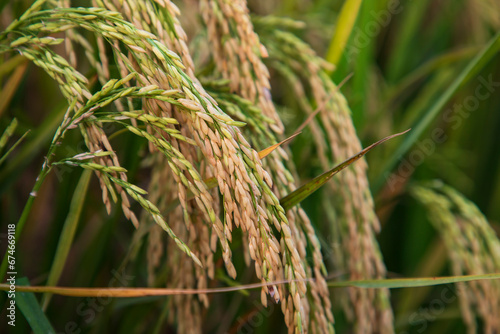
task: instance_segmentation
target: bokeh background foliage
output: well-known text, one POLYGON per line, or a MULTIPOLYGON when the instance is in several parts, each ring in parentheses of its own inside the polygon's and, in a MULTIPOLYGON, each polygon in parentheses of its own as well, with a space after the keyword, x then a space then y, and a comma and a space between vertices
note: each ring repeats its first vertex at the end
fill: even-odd
MULTIPOLYGON (((494 333, 500 331, 500 284, 496 280, 401 289, 325 288, 326 281, 500 273, 500 244, 498 240, 500 213, 500 92, 500 4, 495 0, 423 1, 384 0, 364 1, 221 1, 128 1, 35 1, 1 1, 0 6, 0 130, 1 249, 5 254, 7 224, 17 223, 16 267, 22 284, 86 287, 130 287, 209 288, 315 276, 315 282, 298 282, 261 289, 211 295, 127 298, 62 297, 46 294, 19 298, 43 311, 30 324, 19 309, 14 330, 1 320, 1 332, 47 331, 44 324, 64 333, 204 332, 209 333, 289 332, 388 333, 494 333), (285 214, 278 200, 378 139, 411 128, 411 132, 380 146, 285 214), (294 134, 308 120, 300 135, 261 160, 256 153, 294 134)), ((6 294, 2 294, 2 319, 6 319, 6 294)))

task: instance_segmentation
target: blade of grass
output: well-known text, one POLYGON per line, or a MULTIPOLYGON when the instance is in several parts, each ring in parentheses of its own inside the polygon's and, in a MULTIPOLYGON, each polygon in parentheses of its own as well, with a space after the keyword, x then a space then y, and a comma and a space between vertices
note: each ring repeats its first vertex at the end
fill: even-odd
MULTIPOLYGON (((127 298, 151 296, 189 295, 223 293, 254 289, 259 289, 265 286, 270 286, 284 284, 288 284, 293 281, 312 281, 315 279, 306 279, 300 280, 288 280, 260 283, 249 284, 231 287, 199 289, 179 289, 157 288, 104 288, 102 287, 96 288, 62 287, 52 286, 16 286, 17 291, 21 292, 44 293, 48 292, 54 294, 72 297, 100 297, 104 296, 114 298, 127 298)), ((329 282, 327 286, 336 288, 341 287, 376 288, 404 288, 421 287, 462 282, 468 282, 472 281, 500 279, 500 273, 492 273, 490 274, 438 277, 406 278, 391 279, 357 280, 329 282)), ((8 284, 0 284, 0 290, 8 291, 10 287, 8 284)))
POLYGON ((297 189, 280 200, 280 203, 285 210, 286 211, 292 208, 317 190, 333 177, 336 174, 344 169, 362 157, 373 148, 394 137, 407 133, 410 129, 406 130, 406 131, 389 136, 382 139, 364 149, 355 155, 349 158, 332 169, 324 173, 297 189))
POLYGON ((374 193, 378 192, 381 188, 386 180, 386 176, 396 165, 401 156, 407 153, 423 132, 435 118, 445 105, 451 98, 472 76, 478 72, 482 66, 496 54, 500 48, 500 32, 498 32, 483 49, 482 51, 473 58, 461 73, 451 84, 448 88, 424 115, 420 119, 414 127, 410 135, 406 137, 385 165, 374 185, 374 193))
POLYGON ((4 131, 0 139, 0 152, 4 151, 3 150, 3 149, 7 143, 8 139, 13 135, 16 128, 17 128, 18 122, 16 118, 13 118, 9 125, 7 127, 4 131))
POLYGON ((22 63, 17 67, 4 86, 0 94, 0 118, 6 109, 10 102, 23 78, 25 73, 28 66, 28 62, 22 63))
POLYGON ((393 279, 367 280, 349 281, 328 282, 330 283, 326 284, 330 287, 347 287, 370 288, 387 288, 391 289, 400 288, 407 288, 431 286, 454 283, 475 281, 482 280, 487 280, 500 279, 500 273, 492 273, 490 274, 454 276, 444 277, 405 278, 393 279))
POLYGON ((409 2, 405 6, 403 16, 401 20, 401 25, 395 29, 398 33, 394 42, 394 49, 391 53, 388 63, 392 65, 388 68, 388 73, 387 77, 390 82, 393 82, 398 80, 406 69, 405 67, 412 66, 415 61, 414 43, 416 34, 418 34, 425 17, 424 16, 429 5, 429 0, 422 0, 409 2))
POLYGON ((19 308, 25 317, 31 328, 35 334, 45 334, 56 333, 49 321, 42 310, 35 297, 33 293, 29 292, 23 292, 20 290, 22 286, 29 287, 29 282, 27 278, 24 277, 16 280, 16 289, 15 298, 16 304, 19 308))
POLYGON ((416 123, 422 116, 422 110, 436 101, 440 98, 441 92, 448 84, 451 81, 456 77, 457 73, 456 69, 447 67, 443 67, 426 82, 425 86, 420 89, 418 94, 418 98, 411 102, 411 104, 406 107, 400 121, 397 123, 401 128, 410 127, 416 123))
POLYGON ((343 53, 348 40, 351 34, 357 17, 359 12, 362 1, 360 0, 346 0, 339 14, 334 33, 330 42, 328 50, 325 58, 329 62, 335 65, 337 64, 343 53))
MULTIPOLYGON (((374 81, 377 76, 376 71, 377 66, 373 63, 376 57, 376 46, 379 34, 367 33, 369 27, 380 24, 375 22, 373 15, 379 12, 380 8, 386 9, 388 5, 382 5, 383 0, 373 0, 369 1, 364 1, 362 6, 356 23, 355 32, 349 41, 346 53, 342 60, 347 62, 341 62, 340 66, 344 65, 351 69, 356 74, 350 85, 349 92, 349 102, 352 118, 354 125, 357 129, 362 129, 365 125, 366 115, 370 113, 370 108, 380 103, 376 100, 382 96, 374 92, 374 88, 383 86, 384 82, 377 82, 376 87, 374 81), (361 43, 362 38, 365 42, 361 43)), ((377 27, 382 31, 384 25, 377 27)))
POLYGON ((4 161, 17 146, 21 143, 31 130, 29 130, 25 132, 4 155, 0 158, 0 166, 4 161))
MULTIPOLYGON (((56 285, 60 277, 69 253, 77 228, 79 220, 81 215, 92 173, 90 170, 84 170, 76 187, 64 225, 60 236, 59 241, 47 281, 47 285, 56 285)), ((47 293, 42 298, 41 306, 43 310, 46 310, 50 301, 52 295, 47 293)))

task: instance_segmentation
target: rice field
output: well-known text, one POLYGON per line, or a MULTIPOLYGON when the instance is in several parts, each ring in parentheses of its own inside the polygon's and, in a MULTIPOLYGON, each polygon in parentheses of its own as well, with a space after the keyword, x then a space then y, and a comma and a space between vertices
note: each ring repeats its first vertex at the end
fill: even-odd
POLYGON ((311 1, 137 0, 111 1, 25 0, 0 2, 0 255, 3 259, 0 268, 1 333, 394 333, 496 333, 500 331, 500 224, 500 136, 500 4, 493 0, 434 1, 378 0, 311 1))

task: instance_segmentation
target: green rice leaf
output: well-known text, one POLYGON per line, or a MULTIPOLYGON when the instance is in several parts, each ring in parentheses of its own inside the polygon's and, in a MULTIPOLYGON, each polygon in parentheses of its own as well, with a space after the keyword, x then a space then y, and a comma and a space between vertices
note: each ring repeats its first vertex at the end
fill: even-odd
POLYGON ((328 287, 348 287, 371 288, 387 288, 391 289, 396 288, 402 288, 421 287, 462 282, 467 282, 481 280, 487 280, 500 279, 500 273, 490 273, 492 274, 474 275, 453 276, 445 277, 436 277, 414 278, 388 279, 364 280, 329 282, 328 287))
MULTIPOLYGON (((39 305, 33 293, 29 292, 23 292, 17 291, 15 295, 16 305, 21 311, 25 317, 31 328, 35 334, 46 334, 55 333, 55 331, 39 305)), ((16 285, 25 286, 29 286, 28 278, 24 277, 16 280, 16 285)))
POLYGON ((280 203, 285 210, 286 211, 292 208, 317 190, 332 178, 336 174, 344 169, 365 155, 370 150, 388 140, 397 136, 404 134, 411 129, 406 130, 406 131, 386 137, 369 146, 328 171, 315 178, 286 196, 280 200, 280 203))
MULTIPOLYGON (((60 277, 69 253, 83 208, 83 206, 92 174, 92 170, 84 170, 73 195, 68 214, 63 227, 51 269, 47 281, 47 285, 56 285, 60 277)), ((43 297, 42 302, 42 306, 45 311, 51 298, 51 294, 46 293, 43 297)))

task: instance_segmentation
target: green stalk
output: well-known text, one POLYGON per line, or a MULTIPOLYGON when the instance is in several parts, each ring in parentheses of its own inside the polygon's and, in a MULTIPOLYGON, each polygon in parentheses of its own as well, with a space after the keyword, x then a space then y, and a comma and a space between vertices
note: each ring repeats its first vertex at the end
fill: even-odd
MULTIPOLYGON (((59 240, 52 266, 47 281, 47 286, 56 285, 60 277, 75 235, 80 217, 82 212, 83 206, 90 181, 92 173, 92 170, 84 170, 76 187, 70 206, 59 240)), ((52 296, 51 294, 47 293, 43 295, 41 304, 44 311, 46 310, 52 296)))
MULTIPOLYGON (((65 128, 61 126, 58 128, 54 136, 48 152, 46 156, 46 159, 42 166, 42 169, 37 178, 34 187, 30 193, 20 218, 16 226, 15 236, 16 244, 21 236, 21 233, 28 218, 35 199, 46 177, 52 169, 52 163, 55 155, 55 151, 58 145, 57 144, 64 135, 67 127, 67 124, 65 128)), ((7 269, 8 261, 7 263, 8 253, 5 254, 0 267, 0 282, 4 280, 7 269)), ((69 107, 64 118, 65 120, 69 115, 70 110, 73 110, 76 104, 76 100, 74 100, 69 107)), ((64 120, 62 124, 65 124, 64 120)))
MULTIPOLYGON (((29 130, 25 132, 14 144, 0 159, 0 166, 7 158, 16 148, 24 139, 30 132, 30 130, 29 130)), ((1 146, 0 149, 1 151, 1 146)))
MULTIPOLYGON (((46 177, 52 168, 47 160, 43 165, 42 170, 38 176, 35 184, 32 190, 26 203, 21 216, 16 226, 15 236, 16 244, 21 236, 21 233, 30 213, 32 206, 37 194, 41 187, 46 177)), ((0 282, 4 280, 7 269, 8 262, 7 261, 8 257, 8 253, 6 253, 1 264, 0 269, 0 282)), ((54 150, 50 150, 47 156, 50 157, 54 150)))

